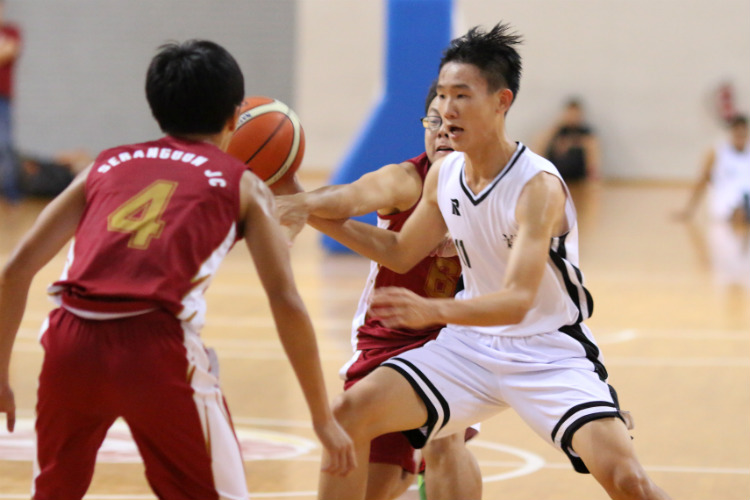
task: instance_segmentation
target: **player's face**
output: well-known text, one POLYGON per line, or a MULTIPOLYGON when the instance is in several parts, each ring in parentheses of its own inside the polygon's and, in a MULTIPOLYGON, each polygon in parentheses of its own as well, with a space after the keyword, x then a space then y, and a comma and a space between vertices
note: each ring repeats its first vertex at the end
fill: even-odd
POLYGON ((731 132, 731 140, 735 148, 739 150, 742 150, 748 141, 748 126, 746 125, 739 124, 732 127, 731 132))
POLYGON ((501 105, 500 91, 489 93, 487 87, 487 82, 477 67, 471 64, 450 62, 441 67, 438 82, 438 108, 443 120, 443 127, 446 131, 454 149, 460 151, 468 151, 475 145, 479 146, 499 140, 498 134, 507 108, 501 105))
MULTIPOLYGON (((447 131, 444 127, 443 123, 437 130, 431 130, 426 127, 424 136, 425 144, 425 151, 430 162, 433 163, 438 159, 448 154, 453 151, 448 136, 447 131)), ((437 107, 437 96, 431 103, 427 113, 427 117, 434 116, 440 117, 437 107)))

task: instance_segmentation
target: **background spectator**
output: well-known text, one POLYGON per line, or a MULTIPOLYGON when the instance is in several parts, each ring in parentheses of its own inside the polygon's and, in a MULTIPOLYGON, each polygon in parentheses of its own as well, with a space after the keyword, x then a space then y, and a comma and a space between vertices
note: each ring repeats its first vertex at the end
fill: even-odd
POLYGON ((600 150, 598 140, 591 127, 586 123, 582 103, 577 99, 573 98, 568 101, 555 124, 541 135, 536 144, 534 150, 544 156, 554 164, 566 181, 572 181, 584 179, 598 179, 600 175, 600 150))
POLYGON ((13 150, 12 115, 13 79, 15 64, 21 51, 21 37, 19 28, 13 24, 4 22, 4 0, 0 0, 0 188, 4 196, 11 201, 17 201, 20 196, 17 167, 13 150))

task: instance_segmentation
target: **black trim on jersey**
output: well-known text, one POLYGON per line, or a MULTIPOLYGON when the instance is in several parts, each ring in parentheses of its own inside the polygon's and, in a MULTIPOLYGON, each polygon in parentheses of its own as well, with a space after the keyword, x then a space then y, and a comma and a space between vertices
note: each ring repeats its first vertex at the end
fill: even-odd
POLYGON ((558 246, 555 251, 551 246, 549 253, 551 260, 562 276, 564 284, 569 296, 578 310, 578 317, 575 323, 579 323, 591 316, 593 312, 593 299, 590 293, 583 284, 583 277, 579 268, 569 263, 566 259, 566 255, 565 240, 569 233, 558 237, 558 246), (586 303, 588 315, 584 318, 579 297, 579 292, 581 288, 586 299, 586 303), (568 273, 568 267, 567 262, 573 270, 577 279, 578 284, 573 283, 568 273))
POLYGON ((526 145, 522 145, 521 148, 516 151, 514 157, 512 157, 508 165, 478 199, 476 198, 472 191, 464 184, 464 179, 465 163, 462 168, 459 177, 460 185, 469 200, 476 206, 485 199, 500 181, 511 169, 526 149, 526 145))
POLYGON ((572 325, 566 325, 560 328, 559 331, 566 334, 581 344, 586 354, 586 358, 594 365, 594 370, 602 381, 606 381, 608 377, 608 373, 604 365, 599 358, 599 349, 584 333, 579 323, 572 325))
MULTIPOLYGON (((407 372, 401 367, 396 364, 391 364, 391 359, 379 365, 396 370, 399 373, 406 379, 425 404, 428 415, 427 419, 423 427, 427 427, 426 433, 421 430, 421 428, 404 431, 402 432, 409 441, 412 447, 416 449, 420 449, 424 447, 429 437, 434 434, 439 415, 437 410, 430 399, 416 380, 407 372)), ((423 372, 410 362, 397 357, 392 359, 410 367, 430 389, 432 393, 439 402, 443 411, 443 421, 440 430, 450 421, 450 409, 448 403, 426 376, 423 372)))
MULTIPOLYGON (((561 438, 561 448, 570 461, 575 471, 585 474, 590 472, 580 457, 571 454, 572 444, 572 438, 575 432, 585 424, 592 421, 605 418, 618 418, 625 423, 624 418, 620 415, 618 404, 604 401, 595 401, 578 405, 570 409, 565 414, 557 423, 551 435, 553 443, 562 424, 578 411, 593 407, 613 407, 614 411, 603 410, 595 413, 584 415, 569 425, 561 438)), ((610 391, 614 390, 610 385, 610 391)))

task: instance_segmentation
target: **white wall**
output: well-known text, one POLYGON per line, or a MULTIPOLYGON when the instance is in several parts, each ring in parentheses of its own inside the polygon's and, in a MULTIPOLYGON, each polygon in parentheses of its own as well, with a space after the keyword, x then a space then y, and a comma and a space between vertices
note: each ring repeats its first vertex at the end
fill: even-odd
MULTIPOLYGON (((608 0, 455 0, 457 32, 462 33, 475 24, 490 26, 500 20, 509 21, 526 40, 521 50, 525 66, 518 100, 509 114, 509 129, 514 139, 528 142, 553 119, 565 97, 576 94, 584 99, 591 121, 601 135, 604 151, 603 173, 606 177, 660 179, 692 179, 697 173, 700 155, 722 133, 710 106, 712 91, 726 78, 734 83, 740 110, 750 113, 750 0, 629 0, 622 3, 608 0)), ((378 96, 381 86, 384 3, 371 0, 299 0, 296 103, 305 127, 308 144, 305 168, 326 170, 338 164, 378 96)))

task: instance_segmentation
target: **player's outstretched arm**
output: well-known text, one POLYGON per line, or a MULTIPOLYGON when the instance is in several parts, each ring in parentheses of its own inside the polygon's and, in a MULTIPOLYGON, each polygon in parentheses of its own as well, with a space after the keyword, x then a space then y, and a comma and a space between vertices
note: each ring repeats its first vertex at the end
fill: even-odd
POLYGON ((375 211, 383 211, 391 213, 408 209, 418 201, 422 191, 422 181, 413 164, 409 162, 398 164, 390 164, 372 172, 367 173, 352 183, 322 187, 313 191, 300 193, 277 200, 281 221, 285 223, 285 216, 288 210, 293 209, 304 211, 308 214, 329 219, 339 219, 362 215, 375 211))
POLYGON ((295 284, 290 263, 288 246, 275 216, 274 200, 269 189, 249 171, 242 177, 242 212, 241 217, 245 227, 245 240, 252 256, 257 272, 268 298, 280 339, 300 385, 311 413, 314 430, 328 452, 329 462, 322 464, 322 469, 333 474, 346 475, 356 466, 352 441, 335 419, 329 405, 313 326, 295 284))
POLYGON ((404 326, 417 328, 436 323, 449 323, 480 326, 511 324, 520 323, 534 303, 548 257, 551 238, 565 232, 564 207, 566 196, 560 180, 550 174, 542 173, 530 180, 524 188, 518 202, 515 215, 519 225, 518 235, 514 243, 502 291, 466 300, 442 299, 426 299, 403 289, 385 288, 374 291, 371 306, 372 314, 378 317, 388 327, 404 326))
POLYGON ((74 234, 85 206, 84 184, 88 169, 74 180, 67 189, 47 205, 32 227, 13 251, 0 276, 0 355, 0 413, 7 413, 7 429, 12 432, 15 420, 15 409, 13 393, 9 384, 9 367, 12 348, 25 308, 31 282, 36 273, 56 255, 63 246, 74 234))
POLYGON ((354 220, 330 220, 310 215, 310 224, 324 232, 354 251, 400 273, 406 272, 437 248, 444 241, 447 230, 437 203, 437 180, 440 162, 438 161, 431 168, 425 180, 422 198, 415 210, 406 222, 400 232, 394 232, 354 220))
POLYGON ((715 153, 713 148, 706 153, 703 161, 700 175, 693 187, 685 209, 677 214, 677 218, 681 220, 688 220, 692 218, 698 205, 710 183, 715 161, 715 153))

